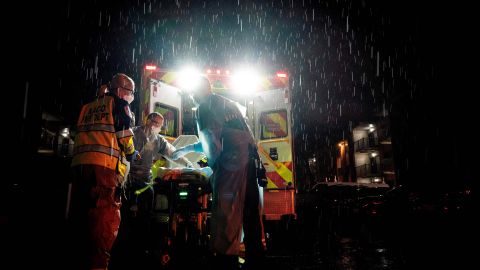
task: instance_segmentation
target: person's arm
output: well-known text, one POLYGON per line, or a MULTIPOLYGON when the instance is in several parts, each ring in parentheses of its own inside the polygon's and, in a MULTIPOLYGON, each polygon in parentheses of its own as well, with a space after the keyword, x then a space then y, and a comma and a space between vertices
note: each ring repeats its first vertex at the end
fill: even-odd
POLYGON ((173 155, 174 153, 177 149, 164 138, 158 134, 159 138, 159 151, 158 153, 163 155, 170 159, 174 160, 178 163, 182 164, 187 167, 193 167, 193 165, 189 160, 182 156, 175 158, 173 155))
POLYGON ((201 142, 197 142, 197 143, 192 144, 184 146, 184 147, 177 148, 172 154, 172 158, 175 160, 180 158, 189 153, 192 152, 202 153, 204 151, 202 146, 201 142))
POLYGON ((128 102, 118 98, 114 98, 114 108, 113 110, 114 126, 119 147, 127 155, 127 159, 131 160, 135 155, 136 157, 135 150, 133 139, 133 132, 130 127, 131 119, 131 114, 128 102))
POLYGON ((214 164, 216 159, 220 154, 223 148, 222 138, 221 137, 224 121, 224 114, 225 100, 215 95, 211 95, 209 100, 201 104, 197 110, 197 120, 198 132, 203 137, 201 141, 203 143, 198 143, 198 146, 193 146, 193 149, 188 146, 185 147, 188 148, 181 152, 198 152, 205 153, 209 159, 209 163, 214 164))

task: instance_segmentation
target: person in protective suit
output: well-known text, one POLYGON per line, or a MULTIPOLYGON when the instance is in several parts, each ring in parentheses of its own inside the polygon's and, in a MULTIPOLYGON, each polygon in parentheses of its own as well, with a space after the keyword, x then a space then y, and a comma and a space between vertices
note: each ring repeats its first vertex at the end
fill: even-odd
MULTIPOLYGON (((137 261, 136 265, 143 260, 155 243, 151 243, 151 233, 150 226, 154 200, 154 195, 152 169, 152 165, 158 160, 164 159, 164 157, 171 159, 176 148, 166 140, 163 136, 159 134, 164 122, 164 118, 158 111, 148 114, 145 125, 133 127, 134 141, 135 148, 139 153, 139 157, 131 162, 130 172, 126 184, 126 194, 127 200, 122 211, 123 214, 129 214, 122 220, 121 239, 125 242, 124 245, 128 251, 128 256, 137 261), (131 256, 133 250, 134 256, 131 256)), ((187 167, 193 166, 189 161, 184 158, 180 158, 176 162, 187 167)))
POLYGON ((193 92, 194 101, 199 104, 197 111, 197 125, 200 142, 177 149, 173 155, 174 159, 190 152, 202 152, 206 154, 213 173, 210 179, 213 191, 210 247, 215 256, 214 268, 223 269, 238 269, 238 257, 240 249, 241 234, 243 224, 246 256, 245 261, 246 267, 250 269, 260 269, 264 256, 264 248, 262 243, 263 229, 259 199, 259 190, 255 173, 255 157, 256 149, 253 135, 235 102, 211 92, 211 86, 209 81, 206 77, 202 77, 200 87, 193 92))
POLYGON ((72 193, 69 214, 69 222, 73 231, 75 254, 75 265, 80 269, 107 269, 110 257, 110 251, 117 236, 120 222, 120 187, 124 180, 127 172, 128 161, 137 155, 133 142, 133 133, 130 128, 131 116, 129 105, 134 100, 135 83, 129 76, 120 73, 112 77, 111 88, 109 92, 102 88, 102 94, 98 95, 96 100, 83 106, 77 124, 77 132, 75 137, 74 154, 71 165, 75 175, 72 185, 72 193))

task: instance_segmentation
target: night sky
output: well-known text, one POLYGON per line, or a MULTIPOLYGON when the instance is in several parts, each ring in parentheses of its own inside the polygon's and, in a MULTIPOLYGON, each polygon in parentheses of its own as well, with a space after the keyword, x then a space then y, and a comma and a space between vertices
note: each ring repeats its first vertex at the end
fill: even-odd
MULTIPOLYGON (((418 187, 453 187, 474 183, 478 140, 474 132, 477 105, 473 97, 478 85, 471 83, 478 75, 474 75, 474 39, 472 8, 451 3, 404 1, 292 1, 88 1, 67 1, 58 5, 41 3, 18 3, 15 9, 16 19, 10 22, 16 25, 10 35, 15 54, 15 69, 21 70, 19 83, 14 85, 18 106, 14 114, 20 125, 14 134, 15 142, 23 146, 21 153, 33 156, 38 142, 42 110, 61 117, 65 126, 75 123, 82 104, 92 100, 99 85, 108 81, 117 72, 128 73, 139 83, 141 69, 147 63, 154 63, 165 68, 175 68, 191 62, 202 68, 214 66, 229 67, 237 63, 245 63, 270 71, 285 69, 289 71, 293 90, 297 158, 302 161, 316 151, 329 148, 347 135, 349 127, 371 115, 389 115, 399 181, 418 187), (25 92, 28 87, 26 118, 22 120, 25 92)), ((319 159, 328 167, 332 157, 325 155, 319 159)))

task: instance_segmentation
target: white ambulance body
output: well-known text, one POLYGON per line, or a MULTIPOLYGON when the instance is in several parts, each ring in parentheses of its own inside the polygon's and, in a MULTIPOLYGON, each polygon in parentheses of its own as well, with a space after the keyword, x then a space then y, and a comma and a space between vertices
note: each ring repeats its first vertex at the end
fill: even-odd
MULTIPOLYGON (((232 82, 230 74, 218 71, 204 73, 212 83, 212 91, 218 94, 223 95, 238 102, 242 105, 248 121, 256 140, 259 154, 266 169, 268 181, 267 187, 263 189, 263 212, 267 220, 279 220, 286 215, 295 215, 295 177, 294 170, 291 104, 288 75, 284 73, 277 73, 270 76, 264 76, 260 78, 258 88, 249 95, 238 95, 243 89, 236 89, 232 82)), ((141 110, 140 123, 143 124, 148 114, 152 112, 159 112, 164 116, 165 121, 162 133, 172 143, 178 136, 183 134, 183 124, 189 122, 194 114, 191 108, 187 107, 188 102, 183 99, 187 95, 181 95, 181 80, 188 80, 188 78, 181 78, 180 72, 160 70, 152 66, 147 66, 141 79, 140 106, 141 110)))

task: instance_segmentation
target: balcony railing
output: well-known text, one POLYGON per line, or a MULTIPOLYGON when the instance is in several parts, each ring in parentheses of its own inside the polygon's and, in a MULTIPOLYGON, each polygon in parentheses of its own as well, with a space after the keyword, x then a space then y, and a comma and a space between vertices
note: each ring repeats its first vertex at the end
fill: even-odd
POLYGON ((379 145, 377 136, 373 138, 363 138, 358 140, 354 142, 354 147, 355 151, 364 151, 376 148, 379 145))
POLYGON ((356 174, 357 178, 364 178, 381 176, 382 174, 382 168, 380 163, 380 159, 378 157, 375 159, 377 163, 369 163, 361 165, 356 167, 356 174))
POLYGON ((391 141, 391 139, 390 130, 385 128, 381 129, 378 129, 377 131, 378 141, 381 142, 387 141, 391 141))

